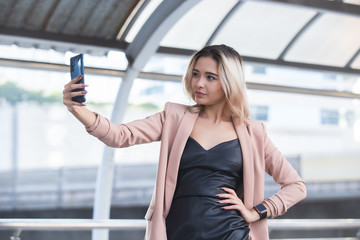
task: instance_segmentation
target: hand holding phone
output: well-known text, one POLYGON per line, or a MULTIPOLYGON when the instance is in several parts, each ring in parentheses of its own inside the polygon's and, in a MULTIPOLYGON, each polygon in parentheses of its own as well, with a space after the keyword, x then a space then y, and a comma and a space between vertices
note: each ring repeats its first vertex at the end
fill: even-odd
MULTIPOLYGON (((71 79, 73 79, 79 76, 80 75, 82 75, 82 78, 76 83, 79 84, 83 84, 85 83, 84 78, 84 71, 83 58, 83 54, 80 54, 76 56, 70 58, 70 67, 71 79)), ((85 97, 83 94, 82 96, 78 96, 72 97, 72 101, 79 102, 77 103, 82 103, 86 101, 85 97)), ((79 91, 83 91, 86 89, 84 88, 78 88, 80 89, 76 89, 72 90, 72 92, 79 91)))

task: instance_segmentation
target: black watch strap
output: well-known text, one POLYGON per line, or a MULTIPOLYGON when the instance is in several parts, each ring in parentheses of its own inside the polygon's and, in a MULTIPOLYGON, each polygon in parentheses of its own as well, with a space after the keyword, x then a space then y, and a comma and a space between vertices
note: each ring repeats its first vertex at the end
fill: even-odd
POLYGON ((260 216, 260 220, 267 218, 267 211, 266 207, 262 204, 260 204, 254 207, 254 208, 259 215, 260 216))

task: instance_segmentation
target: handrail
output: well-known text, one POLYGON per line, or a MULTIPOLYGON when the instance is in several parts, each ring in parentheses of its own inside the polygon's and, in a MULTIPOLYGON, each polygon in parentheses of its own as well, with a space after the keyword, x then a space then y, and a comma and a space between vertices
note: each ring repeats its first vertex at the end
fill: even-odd
POLYGON ((268 219, 268 225, 270 230, 310 230, 319 229, 323 230, 338 229, 360 229, 360 219, 268 219))
POLYGON ((47 231, 62 230, 70 231, 79 230, 91 230, 95 228, 99 228, 113 230, 140 230, 145 229, 146 225, 146 220, 140 219, 115 219, 105 220, 83 219, 22 219, 0 219, 0 230, 15 230, 19 229, 26 230, 42 230, 47 231))
MULTIPOLYGON (((0 221, 0 230, 38 230, 49 231, 60 230, 73 231, 77 230, 81 231, 86 230, 91 230, 95 228, 100 228, 112 230, 143 230, 146 226, 146 220, 140 219, 114 219, 106 220, 84 219, 33 219, 35 218, 27 219, 18 218, 16 219, 2 218, 0 221)), ((269 230, 294 230, 333 229, 360 229, 360 219, 268 219, 269 230)))
MULTIPOLYGON (((0 230, 13 230, 15 234, 10 238, 15 240, 19 239, 21 232, 25 230, 29 231, 33 230, 52 231, 83 231, 95 229, 124 230, 144 230, 146 226, 146 220, 140 219, 115 219, 105 220, 83 219, 20 219, 0 219, 0 230)), ((360 219, 268 219, 269 230, 310 230, 319 229, 323 230, 338 229, 359 229, 358 235, 360 232, 360 219)), ((359 239, 359 235, 352 239, 359 239)))
MULTIPOLYGON (((38 219, 32 218, 28 219, 16 218, 14 219, 4 218, 0 220, 0 230, 13 230, 17 229, 30 230, 66 230, 70 231, 77 230, 90 230, 96 228, 106 228, 112 230, 138 230, 145 229, 146 225, 146 220, 140 219, 115 219, 105 220, 83 219, 48 219, 44 218, 38 219)), ((298 230, 329 229, 360 229, 360 219, 268 219, 268 225, 270 230, 298 230)))

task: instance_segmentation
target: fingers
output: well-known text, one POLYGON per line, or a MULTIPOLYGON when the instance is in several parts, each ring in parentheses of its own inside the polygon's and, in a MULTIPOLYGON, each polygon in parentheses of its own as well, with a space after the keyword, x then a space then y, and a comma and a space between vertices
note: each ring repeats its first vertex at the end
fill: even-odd
POLYGON ((82 91, 80 92, 73 92, 69 93, 66 95, 64 95, 63 100, 63 104, 66 105, 72 105, 85 106, 85 104, 76 102, 71 100, 73 99, 71 98, 78 96, 82 96, 86 94, 86 91, 82 91))
POLYGON ((70 83, 73 84, 77 82, 82 79, 82 77, 84 76, 80 75, 76 77, 71 80, 70 83))
POLYGON ((228 193, 219 194, 216 196, 223 198, 238 198, 237 195, 234 190, 229 188, 223 187, 224 188, 220 188, 224 191, 228 193))
POLYGON ((226 187, 222 187, 221 189, 233 195, 236 195, 235 191, 232 189, 226 187))
POLYGON ((77 76, 79 77, 74 78, 64 86, 63 95, 63 103, 68 109, 70 111, 74 110, 74 107, 79 106, 86 106, 85 104, 72 101, 72 97, 83 96, 87 94, 87 91, 81 89, 85 89, 83 88, 88 87, 88 85, 81 83, 77 83, 78 81, 82 79, 83 76, 81 75, 77 76), (79 89, 79 91, 73 91, 77 89, 79 89))
POLYGON ((230 204, 230 205, 222 207, 224 209, 235 209, 240 210, 244 205, 241 199, 239 199, 234 190, 225 187, 221 189, 228 193, 217 194, 216 196, 220 198, 222 198, 222 200, 219 200, 218 203, 225 204, 230 204))
POLYGON ((225 194, 218 194, 217 196, 224 199, 219 200, 218 203, 227 204, 232 204, 241 205, 242 207, 243 203, 242 200, 237 197, 231 196, 233 195, 225 194))
POLYGON ((66 99, 70 99, 77 96, 82 96, 87 94, 87 91, 86 90, 80 91, 74 91, 76 92, 69 91, 71 92, 67 91, 64 90, 63 93, 63 97, 64 101, 66 99))
POLYGON ((79 77, 74 78, 63 87, 66 89, 70 87, 68 86, 70 86, 77 83, 80 79, 81 81, 82 75, 77 76, 79 77))
POLYGON ((221 208, 221 209, 228 210, 237 210, 247 223, 249 224, 249 223, 257 221, 259 218, 258 214, 252 209, 247 209, 242 200, 239 198, 234 190, 229 188, 223 187, 222 190, 226 193, 217 194, 216 196, 223 199, 216 201, 220 204, 224 204, 221 208))
POLYGON ((84 87, 88 87, 88 85, 83 84, 79 83, 81 84, 72 84, 69 86, 70 90, 81 89, 86 88, 84 87))
POLYGON ((64 87, 64 89, 63 93, 75 90, 76 89, 82 89, 86 87, 88 87, 88 85, 84 84, 68 84, 70 83, 66 84, 64 87))

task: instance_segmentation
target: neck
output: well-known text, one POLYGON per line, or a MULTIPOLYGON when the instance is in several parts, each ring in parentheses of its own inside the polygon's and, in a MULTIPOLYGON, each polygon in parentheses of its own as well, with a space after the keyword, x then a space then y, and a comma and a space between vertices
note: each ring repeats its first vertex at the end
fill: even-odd
POLYGON ((227 122, 231 121, 231 116, 230 112, 228 108, 224 106, 223 107, 205 106, 204 107, 201 113, 200 112, 200 116, 209 120, 213 122, 214 123, 227 122))

